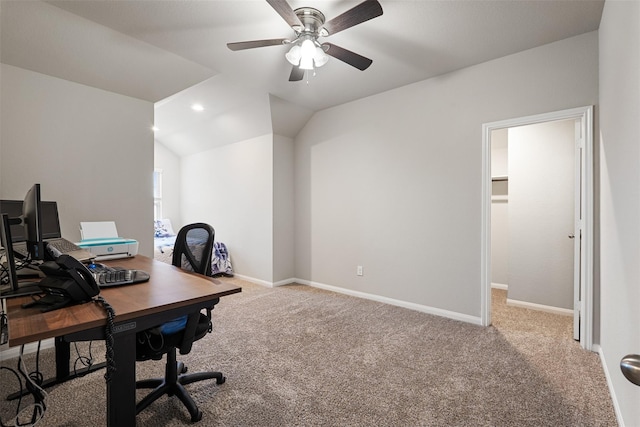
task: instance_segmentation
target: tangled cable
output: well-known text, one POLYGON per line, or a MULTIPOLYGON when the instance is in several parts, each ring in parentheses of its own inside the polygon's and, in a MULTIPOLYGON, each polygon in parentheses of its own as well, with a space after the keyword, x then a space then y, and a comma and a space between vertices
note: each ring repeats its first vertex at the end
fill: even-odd
POLYGON ((102 305, 107 314, 107 324, 105 330, 106 356, 106 372, 104 376, 107 383, 111 382, 112 375, 116 370, 113 345, 114 344, 113 331, 115 314, 115 310, 113 308, 102 296, 98 295, 94 300, 102 305))
MULTIPOLYGON (((20 352, 17 366, 17 370, 2 366, 0 370, 6 370, 14 374, 18 381, 20 388, 19 398, 17 403, 15 417, 11 420, 4 422, 0 420, 0 427, 34 427, 44 418, 47 407, 46 403, 47 393, 41 388, 42 380, 42 374, 37 370, 34 372, 28 373, 23 359, 24 345, 20 346, 20 352), (21 407, 23 393, 25 389, 27 393, 33 397, 34 403, 25 407, 21 407), (24 379, 24 389, 22 379, 24 379)), ((35 357, 39 358, 39 354, 35 357)))

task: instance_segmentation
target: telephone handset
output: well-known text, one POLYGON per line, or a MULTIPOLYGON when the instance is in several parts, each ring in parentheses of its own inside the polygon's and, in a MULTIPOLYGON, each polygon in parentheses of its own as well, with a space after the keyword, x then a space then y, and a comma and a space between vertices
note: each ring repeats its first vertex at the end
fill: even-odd
POLYGON ((85 266, 76 259, 68 255, 64 254, 56 258, 55 261, 47 261, 41 264, 39 268, 47 276, 39 282, 39 287, 47 294, 43 297, 23 305, 25 308, 37 305, 46 306, 41 311, 48 311, 63 307, 70 304, 89 301, 100 292, 99 288, 95 281, 93 276, 85 266))

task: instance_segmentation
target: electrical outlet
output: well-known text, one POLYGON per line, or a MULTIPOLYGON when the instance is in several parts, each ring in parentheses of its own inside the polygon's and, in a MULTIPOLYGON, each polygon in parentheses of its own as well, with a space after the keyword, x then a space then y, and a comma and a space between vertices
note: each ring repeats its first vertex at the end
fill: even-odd
POLYGON ((358 267, 357 265, 357 270, 356 272, 357 276, 363 276, 363 267, 359 265, 358 267))

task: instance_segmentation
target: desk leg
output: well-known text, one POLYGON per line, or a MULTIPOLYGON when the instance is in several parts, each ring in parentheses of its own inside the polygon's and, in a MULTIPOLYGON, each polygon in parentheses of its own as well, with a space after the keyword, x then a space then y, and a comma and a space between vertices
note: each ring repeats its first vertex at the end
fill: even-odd
POLYGON ((116 370, 113 374, 111 380, 107 385, 107 426, 114 427, 135 427, 136 421, 136 391, 135 384, 136 342, 134 333, 118 333, 114 335, 114 351, 116 370))
POLYGON ((70 372, 69 366, 70 358, 70 343, 65 341, 62 337, 55 337, 55 349, 56 371, 56 381, 62 382, 68 379, 70 372))

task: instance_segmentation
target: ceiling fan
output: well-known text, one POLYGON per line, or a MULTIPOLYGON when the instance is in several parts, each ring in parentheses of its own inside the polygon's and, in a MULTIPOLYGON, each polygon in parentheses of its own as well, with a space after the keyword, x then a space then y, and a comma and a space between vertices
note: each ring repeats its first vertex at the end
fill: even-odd
POLYGON ((318 42, 318 37, 326 37, 384 14, 382 8, 378 0, 366 0, 336 17, 326 22, 324 14, 317 9, 309 7, 303 7, 293 10, 286 0, 265 0, 291 27, 295 34, 292 40, 283 38, 227 43, 227 47, 233 51, 279 45, 293 45, 285 56, 293 66, 290 76, 289 81, 299 81, 303 79, 305 70, 312 70, 325 64, 331 56, 361 70, 367 69, 373 61, 363 56, 328 42, 322 43, 318 42))

